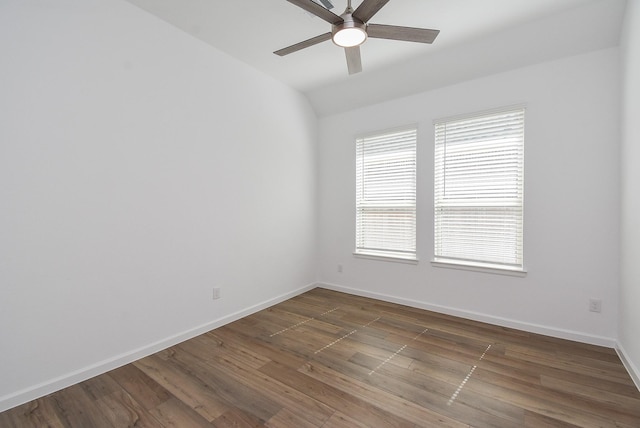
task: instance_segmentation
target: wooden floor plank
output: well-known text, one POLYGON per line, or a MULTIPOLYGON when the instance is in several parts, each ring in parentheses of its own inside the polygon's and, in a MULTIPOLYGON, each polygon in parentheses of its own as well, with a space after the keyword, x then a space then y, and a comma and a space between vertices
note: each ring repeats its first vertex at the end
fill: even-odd
MULTIPOLYGON (((458 421, 441 411, 445 409, 446 396, 437 396, 429 391, 416 388, 411 388, 405 383, 401 394, 397 394, 399 388, 393 378, 388 377, 382 382, 368 382, 344 375, 322 364, 314 363, 303 368, 304 373, 351 395, 374 405, 392 414, 400 414, 405 419, 414 424, 423 424, 427 426, 450 427, 459 427, 468 426, 469 421, 458 421)), ((477 423, 482 420, 482 415, 476 413, 473 422, 477 423)), ((368 379, 381 379, 379 374, 368 379)))
POLYGON ((304 357, 294 353, 285 352, 280 348, 270 343, 259 340, 251 336, 243 334, 241 331, 226 326, 208 333, 228 343, 241 344, 252 351, 260 354, 270 360, 289 367, 298 367, 306 361, 304 357))
POLYGON ((612 393, 595 387, 583 385, 549 376, 541 376, 541 386, 557 391, 581 397, 590 400, 597 401, 600 407, 613 410, 613 412, 623 414, 628 414, 635 418, 640 419, 640 399, 632 397, 628 397, 621 394, 612 393))
POLYGON ((210 423, 185 402, 173 397, 166 401, 150 411, 150 412, 159 422, 163 427, 170 428, 181 428, 185 427, 202 428, 210 428, 215 425, 210 423))
POLYGON ((132 364, 129 364, 109 372, 107 375, 115 381, 145 409, 148 410, 156 407, 171 398, 172 396, 168 391, 132 364))
MULTIPOLYGON (((209 387, 205 382, 185 372, 179 368, 156 355, 152 355, 134 363, 135 366, 163 387, 172 395, 196 411, 202 417, 208 421, 212 421, 228 410, 228 406, 209 387)), ((163 403, 155 408, 161 407, 163 403)))
POLYGON ((62 422, 64 426, 76 427, 103 426, 110 426, 110 418, 102 412, 91 397, 85 391, 82 384, 77 384, 60 391, 50 398, 53 400, 51 408, 62 422))
POLYGON ((215 420, 212 424, 217 428, 256 428, 265 426, 263 421, 250 413, 245 412, 238 408, 234 408, 229 410, 215 420))
POLYGON ((537 385, 531 385, 516 381, 483 370, 477 369, 470 381, 466 383, 465 388, 480 394, 486 394, 492 397, 540 414, 555 418, 561 421, 574 424, 588 426, 592 424, 598 426, 606 427, 625 426, 629 423, 640 423, 640 418, 629 418, 627 414, 613 411, 602 403, 586 400, 574 394, 560 392, 537 385))
POLYGON ((220 402, 225 404, 229 409, 237 410, 244 414, 253 415, 264 422, 269 419, 280 410, 280 406, 268 395, 262 393, 256 389, 237 382, 227 371, 217 365, 209 364, 205 360, 186 351, 179 345, 165 354, 167 361, 192 377, 199 380, 220 402))
POLYGON ((119 390, 107 395, 102 396, 96 400, 96 404, 100 410, 108 419, 112 427, 130 427, 151 428, 159 426, 159 421, 148 411, 144 409, 124 390, 119 390))
POLYGON ((468 371, 459 373, 454 382, 448 383, 426 376, 419 372, 392 365, 384 365, 373 373, 368 368, 363 370, 354 365, 349 365, 350 362, 342 362, 327 354, 318 359, 319 367, 329 367, 333 370, 352 382, 357 383, 364 389, 372 388, 383 395, 387 393, 417 405, 433 413, 465 423, 476 426, 507 427, 517 427, 522 425, 522 410, 504 403, 496 403, 481 399, 473 401, 471 405, 465 402, 458 403, 455 408, 451 407, 448 402, 460 382, 464 378, 468 371))
POLYGON ((525 415, 524 424, 524 428, 578 428, 580 426, 560 421, 556 419, 546 416, 541 415, 534 412, 526 411, 525 415))
POLYGON ((286 408, 283 408, 266 423, 265 426, 275 428, 316 428, 325 426, 324 422, 319 425, 311 422, 301 416, 304 414, 304 410, 301 412, 294 412, 286 408))
POLYGON ((307 395, 302 393, 259 371, 245 365, 241 361, 237 360, 231 355, 221 355, 212 363, 224 369, 236 381, 252 388, 256 391, 270 397, 284 408, 297 415, 301 418, 317 426, 321 426, 329 417, 333 413, 333 409, 307 395))
POLYGON ((363 422, 368 426, 389 427, 408 426, 413 425, 401 415, 390 413, 365 400, 350 394, 298 371, 274 363, 270 363, 259 369, 264 373, 281 381, 291 387, 321 402, 326 405, 363 422))
POLYGON ((512 358, 519 359, 531 363, 539 363, 546 366, 558 369, 565 372, 585 374, 598 379, 628 383, 629 375, 620 363, 620 367, 613 366, 609 363, 605 362, 595 361, 591 364, 576 363, 561 359, 554 355, 546 355, 539 353, 534 353, 531 349, 525 352, 517 351, 510 348, 506 351, 505 356, 512 358))
POLYGON ((36 428, 44 427, 59 428, 66 426, 59 417, 55 408, 55 401, 50 395, 36 400, 29 402, 5 412, 0 413, 0 427, 7 427, 36 428))
POLYGON ((327 421, 321 428, 368 428, 368 425, 367 425, 340 412, 335 412, 327 421))
POLYGON ((297 428, 408 427, 540 428, 611 427, 623 428, 640 427, 640 393, 613 349, 559 339, 320 288, 315 289, 115 370, 1 413, 0 427, 108 427, 119 426, 154 427, 293 427, 297 428))

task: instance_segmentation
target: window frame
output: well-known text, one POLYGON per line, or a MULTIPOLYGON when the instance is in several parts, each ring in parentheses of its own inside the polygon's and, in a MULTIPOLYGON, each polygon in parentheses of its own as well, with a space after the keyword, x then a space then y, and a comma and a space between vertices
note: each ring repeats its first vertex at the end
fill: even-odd
MULTIPOLYGON (((417 162, 418 124, 410 124, 404 126, 389 128, 355 136, 355 242, 354 256, 362 258, 405 263, 417 263, 417 162), (371 149, 370 157, 379 156, 378 162, 398 156, 401 152, 412 151, 410 159, 405 159, 409 165, 408 177, 412 177, 412 183, 408 183, 408 188, 403 188, 396 182, 394 187, 400 190, 391 203, 389 200, 378 205, 374 204, 371 199, 366 198, 364 188, 367 177, 361 176, 365 153, 361 153, 360 145, 368 144, 378 144, 377 149, 371 149), (413 245, 400 250, 396 248, 368 248, 364 243, 374 239, 363 236, 363 232, 376 233, 365 227, 362 215, 366 207, 373 208, 377 207, 379 211, 388 210, 406 210, 412 218, 412 224, 406 230, 406 221, 402 221, 403 225, 399 226, 405 231, 409 230, 412 234, 411 238, 413 245), (383 140, 388 140, 387 144, 396 145, 401 149, 396 150, 388 149, 380 149, 383 140), (402 199, 412 191, 413 198, 402 199), (403 145, 401 141, 407 138, 412 140, 403 145), (396 139, 392 138, 396 134, 396 139)), ((390 224, 398 226, 392 219, 390 224)), ((380 195, 374 194, 374 199, 380 195)), ((390 234, 397 238, 398 235, 390 234)))
MULTIPOLYGON (((433 258, 430 263, 434 266, 520 276, 526 275, 524 260, 524 160, 526 105, 514 105, 503 108, 488 110, 434 120, 434 219, 433 227, 434 235, 433 258), (504 120, 505 124, 495 141, 483 135, 483 131, 477 131, 478 136, 464 132, 466 137, 471 137, 470 141, 458 140, 459 156, 464 153, 468 156, 473 150, 473 145, 465 148, 465 144, 479 144, 487 148, 498 146, 497 139, 516 139, 517 131, 508 132, 507 120, 498 117, 511 115, 520 115, 521 122, 516 124, 514 129, 519 130, 519 140, 509 148, 517 154, 509 156, 505 155, 490 158, 506 160, 517 166, 516 177, 506 181, 497 182, 502 189, 513 185, 515 197, 510 198, 499 196, 489 204, 490 198, 479 196, 475 200, 469 196, 453 196, 453 178, 447 187, 447 171, 450 177, 456 167, 446 170, 447 159, 451 165, 452 159, 447 157, 446 147, 447 139, 442 128, 448 125, 454 128, 463 124, 478 121, 486 125, 493 120, 504 120), (468 212, 487 212, 490 208, 503 211, 503 217, 517 218, 512 234, 514 262, 508 263, 503 261, 478 258, 487 249, 481 249, 472 257, 463 250, 442 251, 444 227, 438 230, 439 225, 443 218, 447 220, 447 215, 440 216, 447 208, 459 207, 468 212), (446 190, 450 191, 452 196, 446 197, 446 190), (515 207, 516 213, 507 214, 515 207)), ((457 184, 456 190, 461 194, 470 193, 479 182, 471 180, 468 184, 457 184)), ((486 244, 489 239, 481 237, 483 228, 480 233, 472 232, 470 240, 486 244)), ((470 163, 471 168, 478 168, 486 158, 470 163)), ((454 237, 444 244, 453 247, 454 237)), ((473 220, 465 218, 467 225, 473 225, 473 220)), ((484 233, 488 230, 485 226, 484 233)))

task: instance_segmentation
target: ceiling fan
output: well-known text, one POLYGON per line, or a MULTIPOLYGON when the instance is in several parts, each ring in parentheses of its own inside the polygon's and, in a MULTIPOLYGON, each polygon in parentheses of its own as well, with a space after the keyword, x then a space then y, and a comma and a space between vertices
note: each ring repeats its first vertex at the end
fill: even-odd
MULTIPOLYGON (((312 0, 286 0, 291 3, 324 20, 332 25, 331 31, 276 51, 276 55, 283 56, 331 39, 337 45, 345 49, 348 70, 349 74, 354 74, 362 71, 361 57, 359 46, 366 41, 367 37, 426 43, 432 43, 439 34, 438 30, 376 24, 367 23, 390 0, 364 0, 357 9, 353 10, 350 0, 343 14, 339 16, 312 0)), ((327 7, 332 4, 325 0, 319 1, 327 7)))

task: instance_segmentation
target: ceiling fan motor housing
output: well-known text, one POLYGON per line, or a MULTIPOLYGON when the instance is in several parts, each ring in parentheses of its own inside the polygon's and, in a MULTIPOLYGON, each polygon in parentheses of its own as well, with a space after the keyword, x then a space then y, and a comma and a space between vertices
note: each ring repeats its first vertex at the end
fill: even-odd
POLYGON ((343 22, 337 25, 332 25, 332 41, 337 45, 343 47, 348 47, 359 46, 367 40, 366 24, 357 18, 353 17, 351 13, 347 12, 341 16, 343 22))

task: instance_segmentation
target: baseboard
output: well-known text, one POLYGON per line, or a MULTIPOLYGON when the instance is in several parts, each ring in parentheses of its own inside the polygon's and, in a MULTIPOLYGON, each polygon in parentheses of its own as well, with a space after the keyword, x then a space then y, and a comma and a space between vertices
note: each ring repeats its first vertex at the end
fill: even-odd
POLYGON ((183 332, 105 360, 25 389, 0 397, 0 412, 4 411, 86 380, 140 359, 222 326, 301 294, 316 287, 316 284, 310 284, 254 305, 183 332))
POLYGON ((455 308, 432 304, 425 302, 408 299, 386 294, 373 292, 329 283, 318 283, 317 286, 328 289, 381 300, 417 308, 487 323, 504 327, 512 328, 533 333, 611 348, 616 348, 616 339, 605 337, 585 334, 580 332, 556 328, 499 317, 471 311, 460 310, 455 308))
POLYGON ((624 366, 628 372, 638 390, 640 391, 640 369, 634 365, 628 355, 620 344, 621 343, 616 343, 616 351, 624 366))

